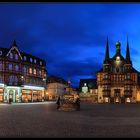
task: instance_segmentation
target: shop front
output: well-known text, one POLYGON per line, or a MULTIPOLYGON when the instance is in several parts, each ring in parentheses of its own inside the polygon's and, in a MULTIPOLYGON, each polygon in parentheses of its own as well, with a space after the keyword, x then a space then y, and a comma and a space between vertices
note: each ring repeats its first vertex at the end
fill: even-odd
POLYGON ((44 93, 45 89, 42 87, 27 86, 24 86, 21 91, 22 93, 22 97, 21 95, 22 99, 22 102, 39 102, 43 101, 44 97, 44 93))

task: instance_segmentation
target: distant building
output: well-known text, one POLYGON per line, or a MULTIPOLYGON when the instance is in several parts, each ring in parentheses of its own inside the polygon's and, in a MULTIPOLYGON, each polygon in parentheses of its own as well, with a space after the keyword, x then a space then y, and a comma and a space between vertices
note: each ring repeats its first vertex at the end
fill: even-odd
POLYGON ((97 80, 95 79, 80 79, 79 87, 79 91, 82 93, 91 93, 96 94, 97 92, 97 80))
POLYGON ((63 78, 55 76, 50 76, 47 78, 47 82, 45 83, 47 83, 46 94, 46 99, 53 100, 54 100, 60 95, 61 96, 66 93, 66 89, 68 86, 68 84, 63 78))
POLYGON ((139 72, 133 67, 130 55, 129 46, 129 44, 127 40, 126 53, 126 57, 124 58, 121 53, 121 43, 118 41, 116 44, 116 51, 115 55, 111 58, 110 59, 109 52, 109 48, 108 41, 107 39, 106 47, 105 60, 104 58, 103 66, 100 71, 97 72, 97 76, 98 96, 98 103, 127 103, 136 102, 140 101, 140 97, 139 78, 139 72))

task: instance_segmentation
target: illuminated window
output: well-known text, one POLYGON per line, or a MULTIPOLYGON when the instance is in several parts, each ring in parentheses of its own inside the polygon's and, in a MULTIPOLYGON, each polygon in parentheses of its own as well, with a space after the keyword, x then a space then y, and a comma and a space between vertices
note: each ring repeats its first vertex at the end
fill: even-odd
POLYGON ((40 69, 39 74, 41 77, 41 71, 40 69))
POLYGON ((34 63, 36 63, 36 59, 34 59, 34 63))
POLYGON ((42 61, 40 61, 40 65, 42 65, 42 61))
POLYGON ((9 64, 9 70, 12 70, 12 64, 9 64))
POLYGON ((29 68, 29 73, 32 74, 32 68, 29 68))
POLYGON ((18 60, 18 56, 19 55, 15 54, 15 59, 18 60))
POLYGON ((86 82, 85 84, 84 82, 84 86, 87 86, 86 82))
POLYGON ((34 73, 36 76, 36 69, 34 69, 34 73))
POLYGON ((120 57, 118 55, 116 58, 116 61, 120 61, 120 57))

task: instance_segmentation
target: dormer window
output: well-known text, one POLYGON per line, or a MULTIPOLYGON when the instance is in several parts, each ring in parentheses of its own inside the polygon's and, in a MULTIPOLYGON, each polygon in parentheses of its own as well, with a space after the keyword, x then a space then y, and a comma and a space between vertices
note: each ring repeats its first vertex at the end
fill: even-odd
POLYGON ((15 59, 18 60, 18 56, 19 55, 15 54, 15 59))
POLYGON ((30 62, 34 61, 32 60, 34 59, 30 58, 30 62))
POLYGON ((13 59, 13 53, 10 53, 10 58, 13 59))
POLYGON ((27 59, 27 57, 25 55, 24 58, 25 62, 27 59))

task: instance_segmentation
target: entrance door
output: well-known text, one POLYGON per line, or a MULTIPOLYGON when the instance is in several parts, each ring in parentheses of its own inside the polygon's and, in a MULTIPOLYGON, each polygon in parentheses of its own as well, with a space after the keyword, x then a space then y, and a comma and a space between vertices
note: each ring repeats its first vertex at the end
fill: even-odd
POLYGON ((115 89, 114 92, 114 102, 116 103, 120 103, 121 101, 120 96, 121 98, 120 93, 120 89, 115 89))
POLYGON ((13 103, 14 101, 14 91, 13 90, 9 90, 9 100, 10 98, 13 103))

